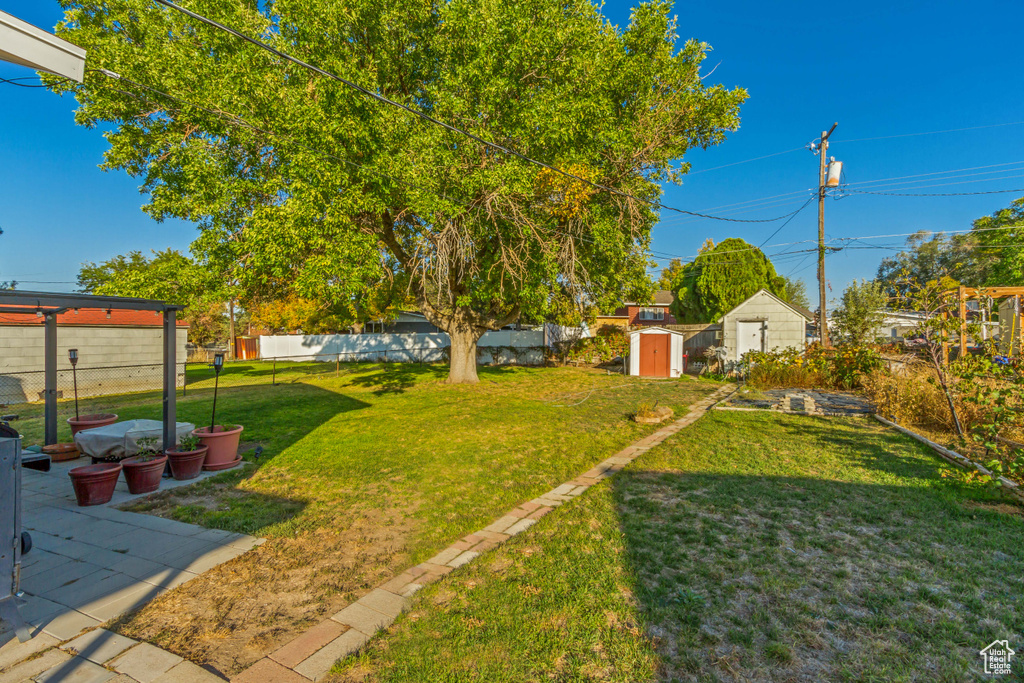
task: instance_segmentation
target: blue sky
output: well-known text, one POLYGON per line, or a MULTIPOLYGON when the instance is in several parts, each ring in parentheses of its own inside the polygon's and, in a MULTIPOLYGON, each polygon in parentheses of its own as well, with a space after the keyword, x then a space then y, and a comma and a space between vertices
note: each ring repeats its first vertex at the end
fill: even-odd
MULTIPOLYGON (((673 206, 742 218, 769 218, 798 209, 817 182, 817 158, 802 148, 838 120, 829 154, 844 162, 848 183, 934 173, 907 181, 887 181, 863 188, 911 192, 972 192, 1024 188, 1024 164, 1024 55, 1018 43, 1024 3, 998 0, 837 4, 739 1, 676 4, 681 38, 692 37, 712 45, 705 72, 715 69, 708 81, 747 88, 751 96, 742 110, 742 127, 718 147, 689 154, 694 170, 681 187, 667 187, 664 202, 673 206), (984 126, 973 130, 923 135, 917 133, 984 126), (760 204, 750 200, 789 194, 760 204), (762 160, 736 164, 763 155, 776 155, 762 160)), ((70 290, 81 262, 101 260, 134 249, 186 248, 197 234, 193 225, 174 221, 155 223, 139 210, 145 199, 130 176, 97 169, 106 144, 101 131, 74 126, 72 98, 60 98, 47 91, 0 84, 0 273, 0 279, 18 279, 23 289, 70 290)), ((919 198, 855 195, 826 203, 826 234, 832 238, 968 229, 973 219, 1004 206, 1023 193, 919 198)), ((760 245, 780 224, 746 224, 690 219, 667 213, 653 235, 656 252, 692 258, 706 238, 740 237, 760 245)), ((827 268, 833 300, 852 278, 872 277, 881 258, 893 249, 847 249, 829 257, 827 268)), ((766 248, 782 274, 793 274, 814 290, 814 256, 789 252, 812 247, 807 243, 766 248)), ((0 0, 0 8, 36 25, 51 29, 62 13, 52 0, 0 0)), ((816 207, 812 204, 768 242, 769 246, 816 238, 816 207)), ((603 9, 613 22, 628 22, 629 3, 609 1, 603 9)), ((0 78, 32 75, 28 69, 0 63, 0 78)), ((888 247, 903 243, 900 237, 852 243, 888 247)))

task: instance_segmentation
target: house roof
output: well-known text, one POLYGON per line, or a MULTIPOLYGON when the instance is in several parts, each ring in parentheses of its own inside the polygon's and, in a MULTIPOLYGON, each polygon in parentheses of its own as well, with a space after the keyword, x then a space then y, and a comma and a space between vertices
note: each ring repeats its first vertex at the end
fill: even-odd
POLYGON ((648 306, 669 306, 674 300, 674 296, 670 290, 656 290, 653 295, 652 302, 642 303, 629 301, 623 302, 623 306, 635 305, 648 306))
POLYGON ((724 318, 762 293, 766 295, 803 317, 809 321, 813 321, 816 317, 808 310, 801 306, 787 302, 762 287, 756 292, 745 300, 719 318, 716 322, 721 324, 724 320, 724 318))
MULTIPOLYGON (((58 326, 105 326, 128 327, 162 327, 163 318, 158 311, 139 311, 119 309, 110 310, 93 308, 79 308, 58 313, 56 317, 58 326)), ((32 315, 4 313, 5 305, 0 305, 0 326, 43 326, 45 317, 32 315)), ((188 327, 188 322, 178 319, 176 323, 178 327, 188 327)))

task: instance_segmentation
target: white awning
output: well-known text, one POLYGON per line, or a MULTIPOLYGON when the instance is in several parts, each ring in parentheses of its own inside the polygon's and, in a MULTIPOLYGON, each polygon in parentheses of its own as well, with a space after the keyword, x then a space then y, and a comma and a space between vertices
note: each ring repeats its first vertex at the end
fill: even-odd
POLYGON ((0 60, 22 65, 30 68, 63 76, 83 83, 85 65, 86 51, 79 47, 0 10, 0 60))

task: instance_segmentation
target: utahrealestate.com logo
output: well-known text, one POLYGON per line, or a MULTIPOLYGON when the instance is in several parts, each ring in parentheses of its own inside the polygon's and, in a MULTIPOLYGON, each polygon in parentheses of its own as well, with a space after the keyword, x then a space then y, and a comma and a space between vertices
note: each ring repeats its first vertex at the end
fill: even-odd
POLYGON ((996 640, 980 651, 980 654, 984 660, 984 673, 996 675, 1011 674, 1011 659, 1016 653, 1009 646, 1008 641, 1004 640, 996 640))

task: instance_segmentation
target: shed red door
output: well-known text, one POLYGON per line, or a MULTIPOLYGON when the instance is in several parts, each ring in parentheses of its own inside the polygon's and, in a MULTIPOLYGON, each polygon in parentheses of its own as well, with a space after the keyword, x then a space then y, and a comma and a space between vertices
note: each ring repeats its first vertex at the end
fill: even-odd
POLYGON ((670 377, 670 334, 640 334, 640 364, 639 372, 640 376, 657 377, 670 377))

